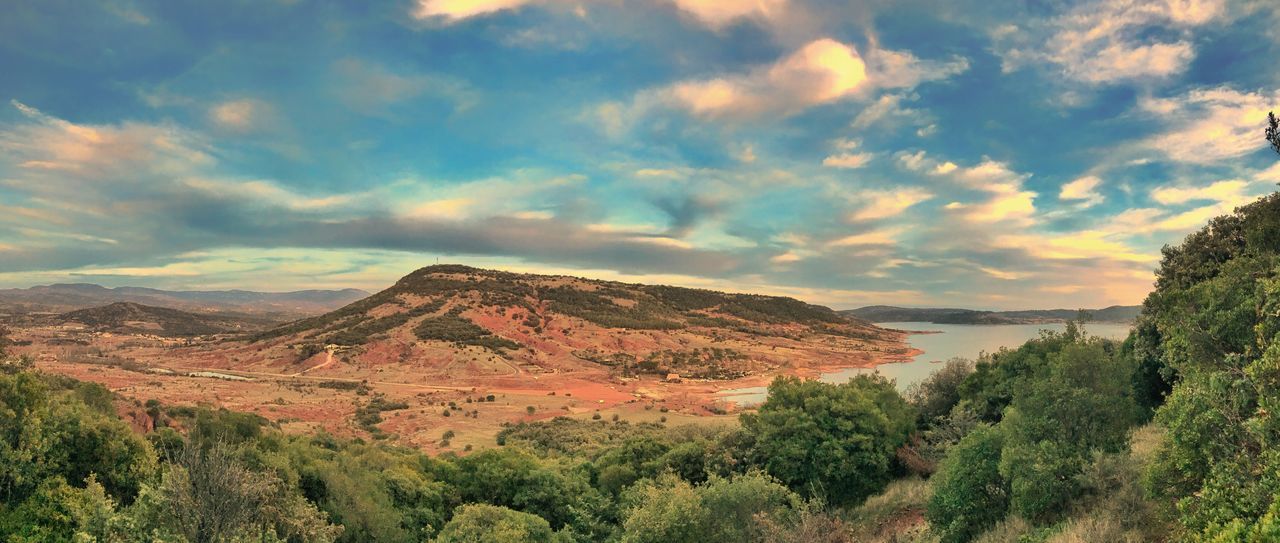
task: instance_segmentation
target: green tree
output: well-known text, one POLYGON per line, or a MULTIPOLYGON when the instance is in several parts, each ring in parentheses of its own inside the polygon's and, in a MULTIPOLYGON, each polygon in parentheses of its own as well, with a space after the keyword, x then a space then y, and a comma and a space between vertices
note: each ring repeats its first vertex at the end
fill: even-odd
POLYGON ((981 426, 971 432, 950 450, 932 479, 934 492, 927 505, 926 518, 943 543, 961 543, 969 541, 996 524, 1006 516, 1010 500, 1010 488, 999 469, 1004 440, 999 428, 981 426))
POLYGON ((752 473, 728 479, 714 477, 701 485, 693 485, 668 472, 655 480, 647 480, 630 489, 623 498, 622 543, 699 543, 713 541, 760 541, 767 525, 791 524, 802 504, 798 496, 769 477, 758 473, 752 473))
POLYGON ((570 525, 575 533, 587 536, 603 535, 608 529, 600 525, 599 517, 608 506, 600 493, 592 487, 585 472, 550 461, 543 461, 527 451, 509 448, 487 450, 456 459, 452 463, 437 465, 439 477, 454 488, 460 503, 489 503, 536 515, 546 519, 556 531, 570 525))
POLYGON ((1020 515, 1031 520, 1044 520, 1064 512, 1069 502, 1080 494, 1077 476, 1096 451, 1119 452, 1127 445, 1127 432, 1136 418, 1136 409, 1129 394, 1131 369, 1125 360, 1112 356, 1103 340, 1080 340, 1064 345, 1060 352, 1048 354, 1046 364, 1031 378, 1025 379, 1001 425, 1006 440, 1001 462, 1001 473, 1010 481, 1012 509, 1020 515))
POLYGON ((744 414, 741 419, 743 426, 755 439, 754 454, 757 464, 794 490, 833 504, 855 503, 882 489, 888 481, 893 467, 895 450, 905 442, 914 425, 915 412, 896 391, 892 383, 880 377, 863 375, 851 379, 848 383, 837 385, 780 376, 769 386, 769 397, 756 414, 744 414))
POLYGON ((157 487, 146 486, 132 510, 139 528, 161 540, 176 539, 194 543, 216 543, 247 540, 276 541, 289 540, 322 543, 335 541, 342 530, 341 526, 330 525, 315 507, 271 472, 250 470, 237 458, 235 451, 224 442, 213 441, 201 444, 189 443, 169 465, 157 487))
POLYGON ((960 387, 974 370, 974 362, 963 358, 953 358, 922 381, 908 388, 906 396, 918 412, 921 426, 929 426, 942 418, 949 416, 952 410, 961 400, 960 387))
POLYGON ((4 540, 8 543, 30 543, 53 541, 107 541, 111 536, 110 525, 116 515, 115 506, 101 485, 91 478, 85 482, 85 488, 76 488, 69 485, 60 477, 55 476, 43 480, 34 493, 6 515, 0 507, 0 535, 8 535, 4 540))
POLYGON ((1172 503, 1185 530, 1211 540, 1225 527, 1245 535, 1260 526, 1280 495, 1280 425, 1274 415, 1280 407, 1280 400, 1275 393, 1280 382, 1280 279, 1280 195, 1274 194, 1210 221, 1209 225, 1187 237, 1181 245, 1164 248, 1155 289, 1146 299, 1142 318, 1151 321, 1159 338, 1157 355, 1179 378, 1155 416, 1157 422, 1169 429, 1147 475, 1147 485, 1161 503, 1172 503))
POLYGON ((126 504, 132 501, 143 481, 155 472, 156 460, 150 445, 113 414, 104 414, 87 406, 73 394, 55 395, 36 373, 23 372, 11 375, 0 375, 0 502, 15 503, 23 501, 45 480, 54 476, 79 485, 93 474, 112 498, 126 504))
POLYGON ((566 539, 553 531, 549 523, 544 519, 535 515, 514 510, 504 507, 485 504, 470 504, 459 507, 434 541, 438 543, 552 543, 566 539))

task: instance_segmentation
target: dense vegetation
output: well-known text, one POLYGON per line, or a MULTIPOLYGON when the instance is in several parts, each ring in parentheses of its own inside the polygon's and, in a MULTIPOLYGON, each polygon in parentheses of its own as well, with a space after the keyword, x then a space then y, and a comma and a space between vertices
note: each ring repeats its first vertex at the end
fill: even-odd
POLYGON ((1063 334, 1052 334, 981 359, 970 373, 963 365, 942 370, 916 390, 914 399, 921 412, 921 429, 905 452, 911 464, 925 471, 935 469, 927 514, 933 533, 943 541, 1071 540, 1104 541, 1182 540, 1224 542, 1280 541, 1280 425, 1275 416, 1280 404, 1280 194, 1273 194, 1210 222, 1178 246, 1164 248, 1154 287, 1130 336, 1122 343, 1087 338, 1074 324, 1063 334))
MULTIPOLYGON (((894 450, 904 443, 916 414, 885 380, 866 376, 840 386, 782 379, 773 384, 775 398, 741 426, 690 427, 563 419, 510 427, 499 436, 500 447, 461 456, 447 454, 433 459, 411 449, 323 435, 287 436, 259 416, 206 408, 130 403, 99 386, 30 370, 28 362, 6 357, 0 385, 0 540, 11 542, 56 541, 109 541, 113 542, 330 541, 796 541, 817 526, 840 525, 820 503, 852 503, 883 488, 897 468, 894 450), (141 434, 121 420, 118 411, 147 422, 141 434), (795 462, 776 462, 785 455, 795 462)), ((375 429, 379 412, 402 407, 374 394, 357 415, 375 429)))

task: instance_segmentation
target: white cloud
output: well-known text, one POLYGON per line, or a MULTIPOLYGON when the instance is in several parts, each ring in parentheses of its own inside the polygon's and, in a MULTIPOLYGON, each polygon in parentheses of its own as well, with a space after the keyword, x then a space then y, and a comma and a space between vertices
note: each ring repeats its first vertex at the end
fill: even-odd
POLYGON ((1174 205, 1197 201, 1207 200, 1228 203, 1235 205, 1246 203, 1251 198, 1245 195, 1244 190, 1250 185, 1245 180, 1222 180, 1203 187, 1159 187, 1152 191, 1151 198, 1162 205, 1174 205))
POLYGON ((674 0, 674 4, 681 10, 691 14, 701 21, 714 28, 719 28, 741 18, 758 17, 767 19, 779 15, 788 8, 786 0, 674 0))
POLYGON ((862 221, 888 218, 897 216, 910 207, 933 198, 933 194, 925 190, 917 188, 903 188, 894 190, 880 191, 864 191, 854 196, 863 203, 862 207, 850 214, 849 219, 853 221, 862 221))
POLYGON ((866 64, 853 47, 827 38, 813 41, 772 65, 755 69, 745 74, 676 83, 662 92, 673 104, 701 117, 753 117, 768 113, 793 114, 811 107, 835 101, 849 96, 859 89, 867 79, 866 64))
MULTIPOLYGON (((491 15, 499 12, 518 9, 531 4, 562 6, 569 7, 577 17, 586 17, 585 5, 591 0, 419 0, 409 14, 417 20, 439 19, 448 24, 469 18, 491 15)), ((711 28, 718 29, 742 18, 754 18, 769 19, 781 15, 788 9, 787 0, 671 0, 667 2, 654 2, 671 5, 711 28)))
POLYGON ((191 166, 209 164, 215 161, 207 151, 207 145, 193 134, 170 126, 129 123, 111 126, 76 124, 46 115, 35 108, 14 100, 10 103, 32 122, 16 126, 0 133, 0 150, 17 159, 19 167, 35 170, 58 170, 66 172, 92 172, 127 171, 135 165, 145 163, 167 172, 180 173, 189 171, 191 166))
POLYGON ((1059 195, 1059 200, 1076 201, 1081 201, 1082 207, 1090 207, 1104 201, 1104 197, 1097 191, 1097 187, 1101 184, 1102 180, 1095 176, 1089 175, 1077 179, 1063 185, 1060 190, 1059 195))
POLYGON ((1012 234, 996 236, 993 245, 1000 248, 1021 249, 1038 258, 1053 260, 1099 259, 1146 263, 1158 260, 1158 254, 1136 251, 1121 241, 1114 239, 1114 235, 1108 232, 1096 230, 1091 230, 1064 234, 1043 235, 1029 234, 1012 234))
POLYGON ((251 99, 240 99, 219 103, 209 109, 209 119, 220 128, 237 132, 247 132, 260 128, 264 120, 270 113, 270 108, 262 102, 251 99))
POLYGON ((419 0, 411 15, 418 19, 427 19, 440 17, 450 22, 477 16, 487 15, 501 11, 517 8, 529 3, 531 0, 419 0))
POLYGON ((869 70, 876 85, 881 88, 913 88, 924 82, 943 80, 967 71, 970 66, 966 58, 954 57, 946 61, 928 60, 921 60, 909 52, 884 49, 873 49, 869 55, 869 70))
POLYGON ((861 152, 843 152, 826 157, 823 161, 823 166, 845 169, 856 169, 864 167, 875 155, 871 153, 861 152))
POLYGON ((855 129, 864 129, 884 121, 891 121, 904 124, 918 124, 929 122, 926 113, 920 110, 902 105, 903 100, 915 100, 915 94, 900 94, 884 94, 868 105, 855 117, 851 125, 855 129))
POLYGON ((1164 132, 1145 141, 1146 147, 1159 151, 1174 161, 1201 164, 1210 164, 1249 153, 1266 146, 1266 142, 1260 135, 1268 112, 1280 105, 1280 91, 1269 94, 1237 91, 1227 87, 1192 90, 1184 95, 1172 98, 1148 98, 1140 101, 1139 106, 1144 112, 1159 116, 1166 128, 1164 132))
POLYGON ((952 179, 964 188, 989 194, 988 198, 977 202, 953 201, 943 208, 957 213, 968 221, 978 223, 992 223, 1006 221, 1024 226, 1032 224, 1036 210, 1034 204, 1037 193, 1023 189, 1023 184, 1030 175, 1013 171, 1005 163, 988 159, 972 167, 963 167, 949 161, 940 161, 927 157, 923 150, 915 153, 899 153, 898 158, 905 169, 933 176, 952 179))
POLYGON ((1130 80, 1168 77, 1183 72, 1196 55, 1190 33, 1193 29, 1213 22, 1226 15, 1226 0, 1096 0, 1072 4, 1072 10, 1050 20, 1046 26, 1025 31, 1001 27, 991 35, 999 45, 1006 72, 1030 64, 1051 63, 1070 79, 1093 84, 1104 84, 1130 80), (1150 32, 1159 28, 1164 32, 1150 32))

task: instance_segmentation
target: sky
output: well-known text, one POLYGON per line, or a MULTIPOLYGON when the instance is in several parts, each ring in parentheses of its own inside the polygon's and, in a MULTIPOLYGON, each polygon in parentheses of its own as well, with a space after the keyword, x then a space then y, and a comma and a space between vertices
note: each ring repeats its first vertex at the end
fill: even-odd
POLYGON ((383 288, 414 269, 436 262, 790 296, 839 308, 875 304, 993 308, 1097 307, 1139 303, 1150 289, 1162 245, 1175 244, 1210 219, 1278 188, 1280 162, 1261 136, 1266 113, 1280 104, 1280 3, 1264 0, 885 0, 881 1, 731 0, 101 1, 50 1, 9 3, 0 17, 0 288, 71 281, 186 289, 383 288))

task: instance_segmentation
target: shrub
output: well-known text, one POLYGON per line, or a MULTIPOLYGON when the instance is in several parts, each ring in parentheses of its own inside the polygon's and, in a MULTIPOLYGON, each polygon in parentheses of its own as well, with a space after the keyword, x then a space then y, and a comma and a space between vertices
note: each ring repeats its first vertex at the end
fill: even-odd
POLYGON ((896 391, 892 383, 880 377, 861 375, 840 386, 790 377, 779 377, 770 385, 768 398, 756 414, 744 414, 741 418, 743 428, 755 439, 753 456, 765 470, 798 492, 840 505, 855 503, 882 489, 889 479, 893 466, 895 450, 905 442, 914 425, 915 413, 896 391))
POLYGON ((562 540, 552 530, 547 521, 535 515, 517 511, 504 507, 485 504, 461 505, 455 512, 452 519, 442 528, 439 535, 433 540, 437 543, 473 543, 493 541, 516 543, 550 543, 562 540))
POLYGON ((933 478, 934 492, 927 505, 926 518, 943 543, 961 543, 970 541, 1005 517, 1009 507, 1009 487, 999 470, 1004 439, 998 429, 985 426, 973 431, 952 448, 933 478))

